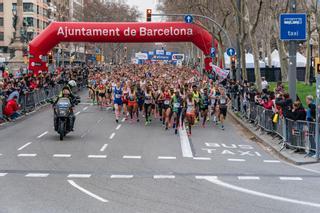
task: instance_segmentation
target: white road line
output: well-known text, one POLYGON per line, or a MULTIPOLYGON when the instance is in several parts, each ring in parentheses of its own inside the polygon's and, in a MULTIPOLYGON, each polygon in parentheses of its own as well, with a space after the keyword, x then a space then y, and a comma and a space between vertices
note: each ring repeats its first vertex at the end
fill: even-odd
POLYGON ((115 179, 128 179, 133 178, 133 175, 111 175, 110 178, 115 179))
POLYGON ((259 152, 255 152, 256 155, 260 157, 261 157, 261 154, 259 152))
POLYGON ((3 177, 7 175, 9 173, 0 173, 0 177, 3 177))
POLYGON ((105 144, 101 147, 100 152, 106 151, 104 150, 107 148, 108 144, 105 144))
POLYGON ((300 177, 279 177, 280 180, 291 181, 299 181, 304 180, 300 177))
POLYGON ((76 116, 80 114, 82 112, 79 111, 75 113, 76 116))
POLYGON ((46 131, 44 132, 38 136, 37 137, 37 138, 41 138, 45 135, 48 134, 48 131, 46 131))
POLYGON ((228 161, 239 162, 243 162, 247 160, 243 159, 228 159, 228 161))
POLYGON ((156 179, 173 179, 176 177, 173 175, 154 175, 153 178, 156 179))
POLYGON ((71 178, 90 178, 91 176, 91 174, 70 174, 66 177, 71 178))
POLYGON ((280 161, 276 160, 265 160, 262 162, 269 163, 280 163, 280 161))
POLYGON ((187 135, 187 133, 184 127, 183 130, 180 128, 179 129, 180 142, 181 144, 182 156, 185 157, 192 158, 193 156, 193 154, 191 148, 189 139, 187 135))
POLYGON ((241 180, 260 180, 260 177, 256 176, 238 176, 238 179, 241 180))
POLYGON ((120 121, 123 122, 125 121, 125 118, 124 118, 120 121))
POLYGON ((71 154, 54 154, 53 157, 64 158, 70 158, 71 156, 71 154))
POLYGON ((211 158, 209 157, 193 157, 194 160, 211 160, 211 158))
POLYGON ((196 179, 201 180, 208 178, 218 179, 218 177, 216 176, 195 176, 196 179))
POLYGON ((302 205, 315 207, 320 208, 320 203, 315 203, 304 201, 292 199, 275 195, 265 193, 252 190, 240 187, 223 182, 215 178, 207 177, 203 177, 202 179, 206 180, 214 184, 227 188, 237 191, 256 196, 263 197, 275 200, 292 203, 302 205))
POLYGON ((17 155, 19 156, 17 157, 33 157, 37 156, 37 154, 33 154, 32 152, 32 154, 22 153, 17 155))
POLYGON ((88 158, 107 158, 107 155, 88 155, 88 158))
POLYGON ((158 156, 158 159, 165 160, 171 160, 176 159, 176 157, 170 156, 158 156))
POLYGON ((113 139, 113 138, 115 135, 114 131, 110 136, 109 139, 113 139))
POLYGON ((86 111, 88 108, 88 106, 87 106, 83 108, 83 111, 86 111))
POLYGON ((68 180, 69 184, 70 184, 74 187, 88 195, 102 202, 107 202, 109 201, 105 199, 85 189, 77 184, 72 180, 68 180))
POLYGON ((19 151, 20 151, 32 143, 33 142, 29 142, 25 144, 17 149, 19 151))
POLYGON ((24 176, 26 177, 45 177, 49 176, 49 173, 28 173, 28 174, 24 176))
POLYGON ((116 128, 116 130, 119 130, 121 126, 121 124, 119 124, 116 128))
POLYGON ((141 156, 130 156, 124 155, 123 158, 126 159, 141 159, 141 156))

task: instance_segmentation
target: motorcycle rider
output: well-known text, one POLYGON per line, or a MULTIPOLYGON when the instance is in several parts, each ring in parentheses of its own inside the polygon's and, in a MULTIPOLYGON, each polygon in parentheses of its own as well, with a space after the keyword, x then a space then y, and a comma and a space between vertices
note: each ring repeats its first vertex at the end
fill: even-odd
MULTIPOLYGON (((56 105, 60 98, 67 98, 69 99, 71 104, 71 108, 69 118, 69 123, 70 131, 75 131, 73 130, 75 121, 75 116, 73 110, 74 107, 76 103, 77 99, 77 98, 71 91, 70 87, 67 85, 65 86, 64 86, 61 92, 56 100, 53 104, 53 108, 56 105)), ((56 131, 58 129, 58 125, 56 117, 54 119, 54 125, 56 131)))

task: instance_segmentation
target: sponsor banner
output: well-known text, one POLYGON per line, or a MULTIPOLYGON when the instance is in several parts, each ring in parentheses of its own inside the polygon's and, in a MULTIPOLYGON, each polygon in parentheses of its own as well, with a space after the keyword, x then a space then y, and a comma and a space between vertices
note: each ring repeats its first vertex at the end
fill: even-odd
POLYGON ((135 58, 145 60, 149 59, 148 58, 148 54, 146 53, 135 53, 135 58))
POLYGON ((156 55, 165 55, 165 51, 163 50, 156 50, 156 55))
POLYGON ((172 56, 172 60, 176 60, 175 61, 179 60, 183 61, 184 59, 184 54, 173 54, 172 56))

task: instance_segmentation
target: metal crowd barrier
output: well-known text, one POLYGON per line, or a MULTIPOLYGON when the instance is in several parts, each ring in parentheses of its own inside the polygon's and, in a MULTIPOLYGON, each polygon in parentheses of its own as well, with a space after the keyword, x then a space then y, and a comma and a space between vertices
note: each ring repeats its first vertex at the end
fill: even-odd
MULTIPOLYGON (((275 124, 273 120, 274 113, 272 110, 268 110, 261 106, 253 102, 249 102, 248 104, 240 102, 241 105, 246 104, 246 107, 240 106, 241 112, 246 114, 248 119, 255 124, 260 128, 265 131, 276 135, 281 138, 283 142, 285 147, 305 150, 307 154, 311 151, 316 151, 316 142, 320 144, 320 137, 317 141, 315 137, 316 122, 300 121, 294 121, 280 116, 275 124)), ((236 96, 232 96, 231 104, 233 109, 238 109, 238 101, 236 96)))

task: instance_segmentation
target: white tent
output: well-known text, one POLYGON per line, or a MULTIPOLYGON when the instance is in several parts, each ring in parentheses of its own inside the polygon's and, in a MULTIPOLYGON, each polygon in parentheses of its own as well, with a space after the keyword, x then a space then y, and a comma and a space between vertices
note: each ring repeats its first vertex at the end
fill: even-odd
MULTIPOLYGON (((254 58, 253 54, 250 53, 246 53, 246 68, 254 68, 254 58)), ((265 64, 263 61, 259 61, 260 68, 265 68, 266 65, 265 64)))
POLYGON ((298 53, 297 52, 296 59, 296 64, 297 62, 296 66, 299 67, 306 67, 306 60, 307 62, 306 56, 305 58, 302 54, 298 53))
POLYGON ((230 58, 225 51, 224 55, 225 67, 226 69, 230 69, 230 66, 231 62, 230 58))
MULTIPOLYGON (((271 62, 272 62, 271 66, 276 67, 280 67, 280 58, 278 50, 274 50, 271 55, 271 62)), ((297 67, 305 67, 306 65, 306 56, 305 58, 302 54, 298 53, 297 52, 296 59, 297 67)), ((266 63, 268 60, 268 58, 265 58, 266 63)))

